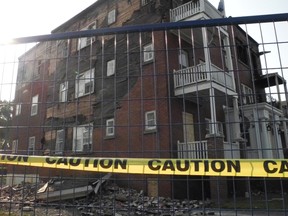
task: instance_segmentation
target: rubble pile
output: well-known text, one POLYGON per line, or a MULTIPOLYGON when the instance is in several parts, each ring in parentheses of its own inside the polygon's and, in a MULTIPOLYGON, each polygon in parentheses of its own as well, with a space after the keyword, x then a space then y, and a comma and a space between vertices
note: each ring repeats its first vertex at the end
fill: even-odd
MULTIPOLYGON (((84 215, 115 215, 119 216, 134 215, 155 215, 168 216, 177 215, 181 216, 196 215, 204 215, 202 209, 210 206, 210 201, 186 200, 177 200, 168 198, 160 197, 149 197, 144 195, 143 191, 138 192, 132 189, 127 189, 121 188, 114 184, 107 184, 101 191, 101 193, 97 194, 93 198, 88 200, 89 201, 88 205, 84 207, 83 202, 85 203, 85 200, 80 200, 76 203, 79 205, 78 210, 84 215)), ((213 212, 207 211, 205 215, 213 215, 213 212)))
POLYGON ((74 215, 85 216, 96 215, 115 216, 152 215, 168 216, 176 215, 180 216, 197 215, 214 215, 214 213, 206 210, 204 214, 202 210, 210 206, 210 201, 186 200, 179 200, 161 197, 150 197, 144 195, 143 191, 139 192, 133 189, 122 188, 114 183, 108 181, 104 184, 103 184, 97 194, 93 190, 87 193, 83 198, 62 200, 60 196, 59 199, 52 202, 47 200, 37 200, 37 191, 41 187, 31 184, 18 185, 13 187, 7 186, 0 188, 0 208, 16 212, 27 212, 31 211, 34 215, 54 215, 63 216, 74 215))

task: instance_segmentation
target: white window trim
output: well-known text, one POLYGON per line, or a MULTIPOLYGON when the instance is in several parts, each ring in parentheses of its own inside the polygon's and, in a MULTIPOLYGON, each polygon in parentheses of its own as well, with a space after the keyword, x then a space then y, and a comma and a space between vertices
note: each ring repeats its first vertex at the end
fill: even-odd
POLYGON ((143 47, 143 61, 146 62, 153 61, 154 59, 154 47, 152 43, 144 46, 143 47))
POLYGON ((146 131, 155 130, 157 126, 156 123, 157 125, 156 116, 156 112, 155 110, 153 111, 149 111, 145 113, 145 129, 146 131), (149 119, 149 115, 151 115, 151 113, 154 117, 153 119, 149 119), (152 123, 152 125, 150 121, 154 121, 152 123))
MULTIPOLYGON (((96 40, 95 37, 86 37, 82 38, 79 38, 78 43, 77 51, 78 50, 82 49, 90 45, 96 40)), ((82 31, 96 29, 97 27, 96 21, 93 22, 89 24, 89 25, 82 29, 80 30, 82 31)))
POLYGON ((108 136, 110 137, 115 135, 115 121, 113 117, 112 119, 110 119, 106 120, 106 135, 108 138, 108 136))
POLYGON ((38 103, 39 95, 36 95, 32 97, 31 110, 31 116, 34 116, 38 114, 38 103))
POLYGON ((179 53, 179 56, 178 56, 180 68, 184 69, 185 68, 189 67, 189 56, 187 51, 182 49, 181 49, 179 53))
POLYGON ((21 110, 22 104, 20 103, 21 104, 16 104, 16 106, 15 115, 18 116, 21 114, 21 110))
POLYGON ((95 70, 93 67, 93 69, 83 72, 85 73, 80 73, 82 74, 76 76, 75 85, 75 98, 78 98, 83 96, 88 95, 94 92, 94 76, 95 70), (88 90, 86 93, 86 84, 91 84, 92 82, 92 87, 89 92, 88 90))
POLYGON ((12 154, 14 154, 18 152, 18 139, 14 140, 12 142, 12 154))
POLYGON ((56 133, 55 149, 55 154, 63 154, 64 148, 65 134, 65 130, 63 129, 59 130, 57 130, 56 133), (62 137, 58 136, 61 135, 60 134, 64 136, 62 137))
POLYGON ((242 99, 243 105, 250 104, 254 103, 253 92, 253 90, 249 87, 244 84, 241 84, 242 99))
POLYGON ((115 59, 111 59, 113 60, 107 61, 107 77, 111 76, 115 74, 115 67, 116 63, 115 59))
POLYGON ((85 125, 80 125, 73 128, 73 147, 72 147, 73 152, 86 152, 88 151, 85 151, 84 146, 87 145, 89 146, 88 152, 91 152, 92 151, 92 147, 93 141, 92 142, 93 136, 93 124, 89 124, 85 125), (84 134, 85 133, 87 132, 87 128, 89 133, 90 131, 90 134, 88 134, 88 143, 84 143, 85 139, 84 134), (79 147, 76 146, 78 141, 80 145, 79 147))
POLYGON ((109 11, 108 16, 108 21, 107 21, 109 26, 111 24, 112 24, 116 22, 116 9, 112 9, 114 10, 109 11))
POLYGON ((59 95, 59 101, 62 102, 67 102, 68 90, 68 81, 66 81, 60 84, 59 95))
POLYGON ((35 149, 35 141, 36 139, 34 135, 33 137, 29 137, 28 150, 28 154, 30 155, 34 155, 35 149))

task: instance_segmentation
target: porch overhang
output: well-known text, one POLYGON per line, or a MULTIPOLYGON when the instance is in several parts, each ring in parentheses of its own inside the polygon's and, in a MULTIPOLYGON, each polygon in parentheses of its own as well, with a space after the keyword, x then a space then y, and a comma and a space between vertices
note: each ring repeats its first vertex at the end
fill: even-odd
POLYGON ((286 80, 282 77, 276 72, 277 73, 271 73, 263 75, 259 78, 260 79, 255 80, 255 84, 260 87, 263 88, 270 87, 283 84, 286 83, 286 80))

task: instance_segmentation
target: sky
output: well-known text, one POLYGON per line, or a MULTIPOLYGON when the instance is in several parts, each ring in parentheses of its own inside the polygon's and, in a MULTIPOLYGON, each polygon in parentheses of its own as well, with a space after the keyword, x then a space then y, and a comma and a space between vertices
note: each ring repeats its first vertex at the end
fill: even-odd
MULTIPOLYGON (((0 44, 10 39, 26 36, 30 36, 46 34, 50 34, 52 30, 59 26, 95 2, 95 0, 2 0, 0 3, 0 26, 1 30, 0 39, 0 44)), ((234 17, 256 15, 280 13, 288 13, 288 5, 287 0, 225 0, 226 17, 230 16, 234 17)), ((279 39, 287 41, 288 29, 287 24, 278 29, 279 39)), ((257 41, 261 40, 261 36, 259 34, 259 30, 254 35, 253 28, 250 33, 257 41)), ((217 8, 219 0, 210 0, 210 3, 214 5, 217 8)), ((6 75, 1 74, 0 70, 0 84, 2 83, 6 75)), ((4 90, 0 87, 0 99, 1 101, 4 90)), ((12 80, 15 80, 16 74, 18 72, 14 72, 12 80)), ((269 27, 269 28, 271 32, 271 25, 269 27)), ((270 37, 270 33, 266 34, 270 37)), ((275 41, 275 37, 271 40, 275 41)), ((0 59, 1 57, 1 49, 0 51, 0 59)), ((16 67, 13 71, 17 71, 16 67)), ((286 47, 281 49, 288 49, 286 47)))
MULTIPOLYGON (((48 34, 55 28, 71 18, 78 13, 95 2, 95 0, 2 0, 0 3, 0 19, 1 33, 0 40, 25 36, 48 34)), ((288 13, 288 5, 287 0, 225 0, 226 15, 235 17, 240 16, 255 15, 277 13, 288 13)), ((217 8, 219 0, 209 0, 217 8)))

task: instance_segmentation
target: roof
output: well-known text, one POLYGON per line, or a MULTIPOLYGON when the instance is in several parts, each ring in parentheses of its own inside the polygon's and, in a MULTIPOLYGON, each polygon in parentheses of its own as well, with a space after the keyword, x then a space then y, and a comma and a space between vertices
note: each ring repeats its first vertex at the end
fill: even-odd
POLYGON ((255 83, 259 86, 263 88, 275 86, 276 86, 278 82, 279 85, 286 83, 286 80, 282 77, 276 72, 277 73, 271 73, 263 75, 261 75, 261 77, 259 79, 255 80, 255 83))
POLYGON ((51 33, 55 33, 59 31, 60 31, 60 29, 64 27, 74 23, 77 20, 86 14, 94 9, 103 2, 105 2, 105 0, 95 0, 96 2, 91 5, 70 19, 53 30, 52 29, 51 33))

